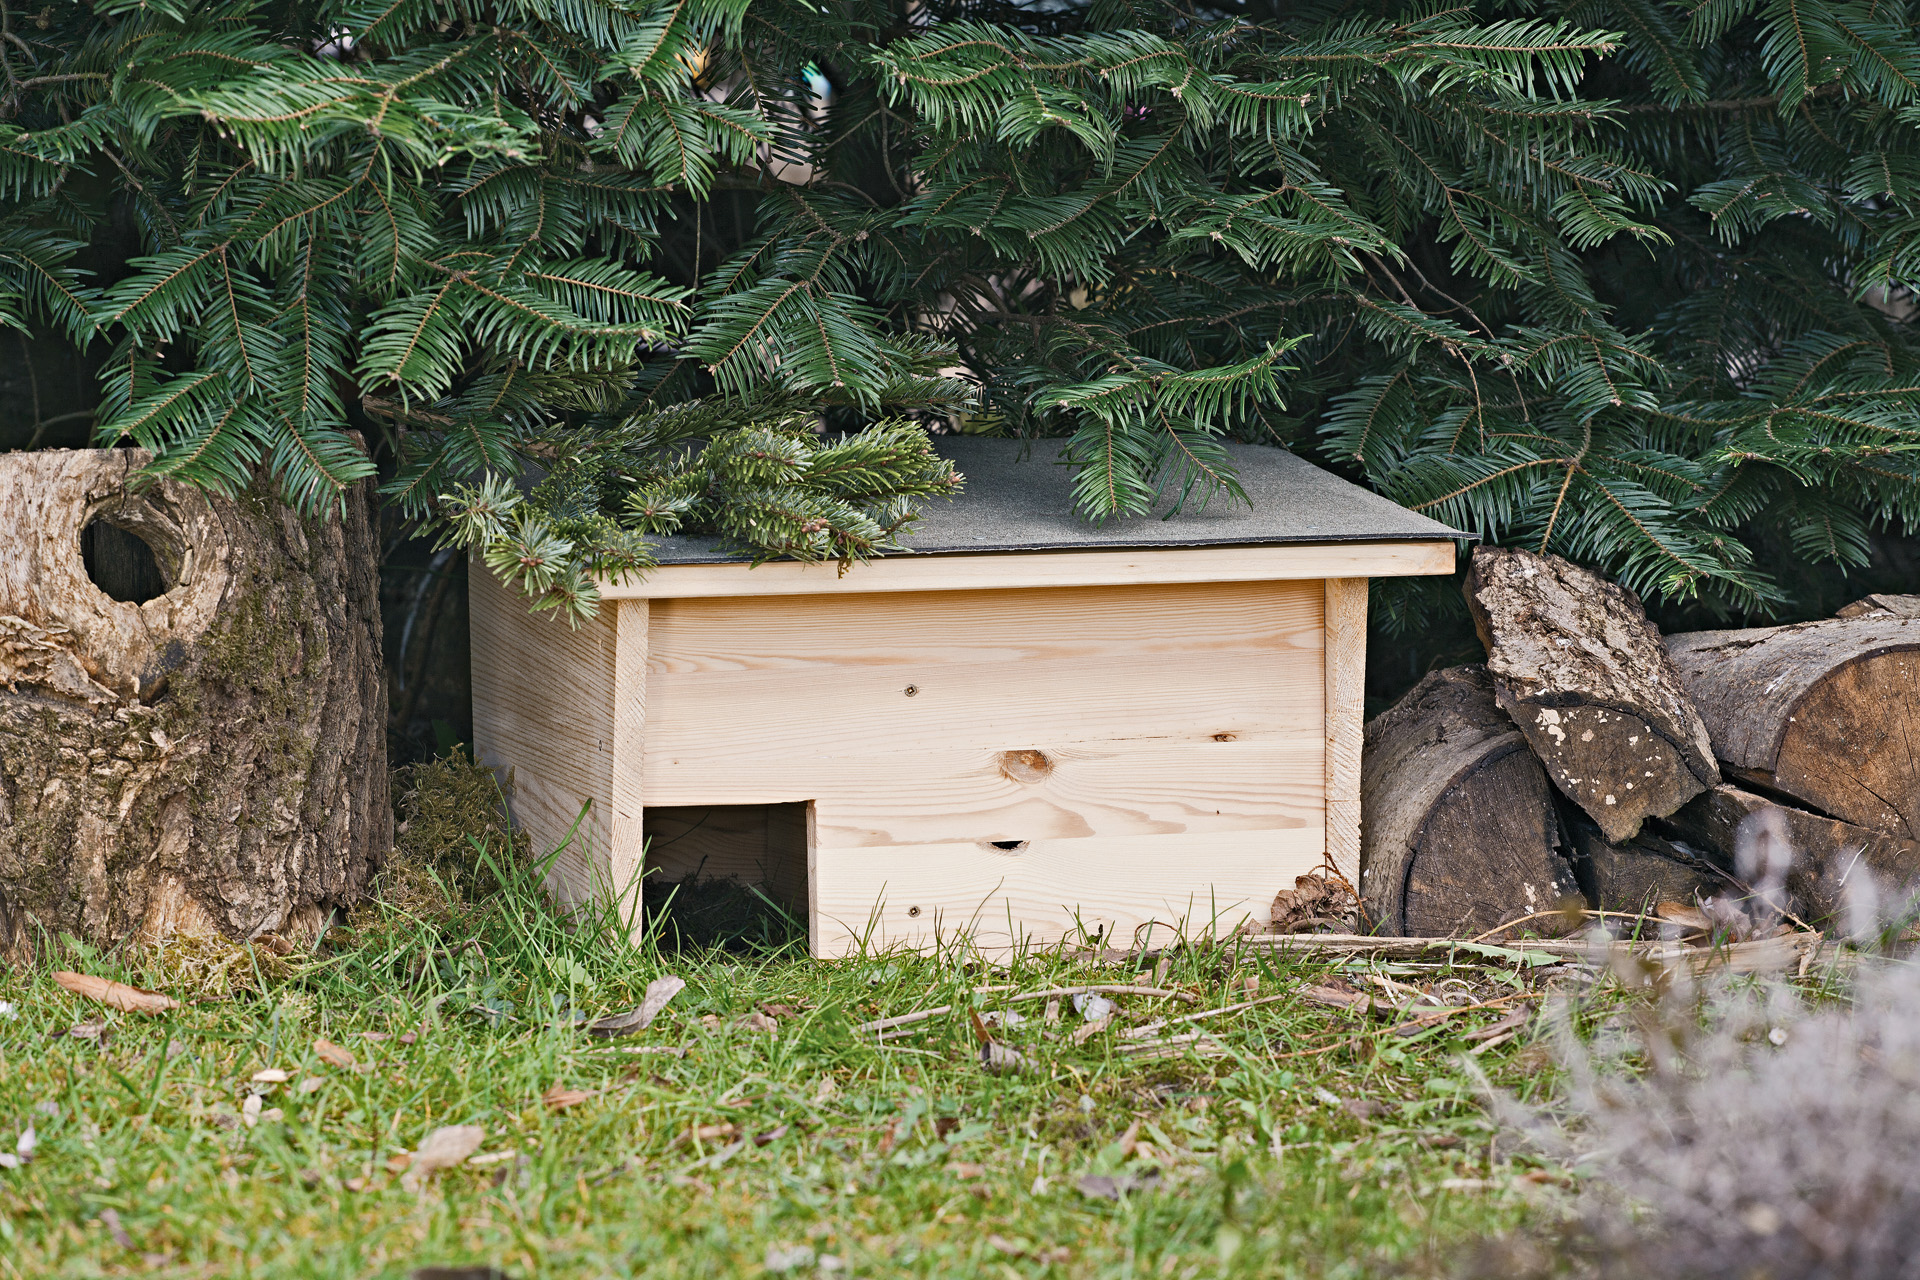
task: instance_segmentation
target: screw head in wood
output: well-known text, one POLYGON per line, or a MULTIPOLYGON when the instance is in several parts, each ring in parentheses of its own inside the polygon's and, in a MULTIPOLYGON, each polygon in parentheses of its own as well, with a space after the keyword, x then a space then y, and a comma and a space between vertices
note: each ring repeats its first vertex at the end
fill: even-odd
POLYGON ((918 917, 921 913, 921 908, 916 905, 909 907, 907 914, 911 917, 918 917))
POLYGON ((919 691, 916 685, 907 685, 904 691, 905 696, 910 697, 916 696, 919 691))

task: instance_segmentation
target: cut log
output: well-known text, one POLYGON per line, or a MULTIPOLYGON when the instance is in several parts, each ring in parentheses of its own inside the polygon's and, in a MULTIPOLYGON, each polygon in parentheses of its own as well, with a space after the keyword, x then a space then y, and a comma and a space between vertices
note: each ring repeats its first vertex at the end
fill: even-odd
POLYGON ((1920 838, 1920 619, 1874 616, 1819 621, 1782 627, 1693 633, 1669 637, 1668 647, 1708 727, 1723 770, 1734 779, 1841 820, 1908 839, 1920 838))
POLYGON ((1534 912, 1549 910, 1577 891, 1569 860, 1562 854, 1558 819, 1547 777, 1523 737, 1497 703, 1487 670, 1474 665, 1431 673, 1395 706, 1366 725, 1362 774, 1362 894, 1373 925, 1405 936, 1473 935, 1534 912))
POLYGON ((1731 878, 1731 860, 1644 830, 1624 844, 1608 843, 1597 825, 1583 818, 1569 823, 1577 878, 1590 903, 1602 911, 1650 913, 1662 902, 1675 901, 1691 905, 1704 896, 1737 894, 1731 878))
POLYGON ((0 948, 20 959, 36 935, 65 931, 100 944, 179 935, 313 934, 328 909, 356 899, 391 842, 375 540, 366 485, 353 490, 341 519, 306 522, 261 492, 213 499, 170 480, 129 491, 143 453, 88 450, 0 455, 0 905, 0 948))
POLYGON ((1712 852, 1732 865, 1735 833, 1743 819, 1763 809, 1778 809, 1785 818, 1788 839, 1796 856, 1787 884, 1792 911, 1810 924, 1821 925, 1837 917, 1843 909, 1845 886, 1853 876, 1871 872, 1882 889, 1905 889, 1920 881, 1920 844, 1774 801, 1725 783, 1700 796, 1669 817, 1655 823, 1662 834, 1698 850, 1712 852))
POLYGON ((1920 618, 1920 595, 1900 595, 1874 594, 1849 604, 1836 611, 1834 617, 1842 619, 1869 617, 1920 618))
POLYGON ((1498 700, 1530 743, 1556 786, 1594 819, 1612 843, 1630 840, 1647 816, 1665 816, 1720 780, 1707 733, 1638 598, 1631 592, 1557 556, 1540 556, 1516 549, 1480 548, 1475 553, 1464 591, 1486 650, 1498 700))

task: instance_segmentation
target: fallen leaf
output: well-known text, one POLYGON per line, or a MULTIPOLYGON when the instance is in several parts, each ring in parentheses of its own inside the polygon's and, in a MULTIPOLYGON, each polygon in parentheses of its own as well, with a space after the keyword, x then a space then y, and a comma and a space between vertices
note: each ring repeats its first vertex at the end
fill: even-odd
POLYGON ((771 1034, 777 1033, 777 1021, 756 1008, 741 1020, 741 1025, 748 1030, 764 1032, 771 1034))
POLYGON ((996 1042, 990 1042, 980 1046, 980 1059, 985 1070, 990 1074, 1000 1075, 1017 1073, 1029 1069, 1033 1064, 1016 1050, 996 1042))
POLYGON ((986 1172, 986 1166, 977 1163, 963 1162, 951 1162, 944 1167, 946 1172, 961 1180, 969 1180, 983 1176, 986 1172))
POLYGON ((13 1019, 17 1017, 17 1012, 16 1007, 12 1002, 6 1001, 0 1001, 0 1018, 13 1019))
POLYGON ((315 1039, 313 1046, 314 1053, 329 1065, 342 1069, 355 1070, 359 1065, 354 1055, 343 1047, 323 1038, 315 1039))
POLYGON ((783 1124, 774 1128, 755 1134, 752 1141, 756 1147, 763 1147, 784 1137, 790 1130, 790 1125, 783 1124))
POLYGON ((350 1192, 359 1193, 365 1191, 368 1185, 368 1179, 357 1176, 345 1180, 343 1186, 350 1192))
POLYGON ((295 945, 292 941, 274 933, 269 932, 257 935, 251 940, 255 945, 264 947, 275 955, 283 957, 291 955, 295 949, 295 945))
POLYGON ((289 1073, 283 1070, 270 1068, 256 1072, 251 1077, 251 1083, 257 1083, 278 1084, 287 1082, 290 1078, 289 1073))
POLYGON ((260 1095, 250 1094, 243 1103, 241 1110, 241 1118, 246 1127, 253 1128, 259 1122, 263 1106, 260 1095))
POLYGON ((108 1229, 115 1242, 123 1249, 132 1250, 136 1248, 135 1242, 124 1227, 116 1210, 110 1207, 100 1210, 99 1219, 108 1229))
POLYGON ((593 1098, 596 1092, 569 1088, 556 1084, 542 1095, 542 1101, 549 1110, 561 1111, 593 1098))
POLYGON ((1094 1036, 1109 1027, 1113 1020, 1110 1015, 1099 1020, 1086 1022, 1071 1033, 1071 1040, 1076 1045, 1081 1045, 1094 1036))
POLYGON ((1071 1250, 1064 1247, 1052 1247, 1031 1245, 1023 1241, 1015 1241, 994 1233, 987 1236, 986 1244, 1001 1253, 1017 1258, 1028 1258, 1045 1263, 1050 1262, 1064 1262, 1072 1258, 1071 1250))
POLYGON ((1356 1098, 1342 1101, 1341 1107, 1357 1119, 1366 1120, 1389 1112, 1392 1108, 1387 1104, 1378 1100, 1356 1098))
POLYGON ((476 1125, 458 1125, 436 1128, 414 1151, 402 1185, 408 1190, 417 1190, 437 1171, 458 1166, 477 1150, 485 1138, 485 1129, 476 1125))
POLYGON ((302 1080, 297 1087, 297 1091, 303 1095, 311 1094, 319 1090, 325 1083, 324 1078, 315 1076, 302 1080))
POLYGON ((1123 1195, 1139 1191, 1154 1190, 1158 1185, 1162 1177, 1156 1169, 1140 1174, 1105 1175, 1087 1175, 1078 1179, 1076 1184, 1081 1193, 1091 1198, 1119 1200, 1123 1195))
POLYGON ((385 1166, 390 1173, 404 1173, 410 1166, 412 1162, 412 1153, 402 1152, 390 1156, 385 1163, 385 1166))
POLYGON ((1690 904, 1674 901, 1662 901, 1655 907, 1655 913, 1660 919, 1680 925, 1690 930, 1708 931, 1713 927, 1713 921, 1703 912, 1690 904))
POLYGON ((57 969, 52 975, 55 982, 64 989, 76 995, 124 1012, 156 1014, 180 1007, 179 1002, 165 995, 148 992, 113 980, 57 969))
POLYGON ((409 1046, 413 1045, 418 1039, 416 1033, 410 1031, 400 1034, 398 1043, 409 1046))
POLYGON ((771 1002, 764 1002, 759 1005, 760 1011, 773 1018, 791 1018, 799 1015, 801 1008, 790 1004, 771 1002))
POLYGON ((29 1125, 19 1136, 16 1142, 15 1151, 11 1153, 0 1153, 0 1168, 12 1169, 21 1167, 32 1160, 37 1146, 37 1135, 33 1126, 29 1125))
POLYGON ((1078 993, 1071 998, 1076 1011, 1085 1022, 1097 1022, 1111 1017, 1115 1009, 1113 1001, 1104 996, 1094 993, 1078 993))
POLYGON ((263 1122, 278 1122, 284 1120, 284 1111, 277 1107, 270 1107, 263 1110, 258 1118, 263 1122))
POLYGON ((390 1033, 375 1031, 362 1031, 358 1033, 360 1038, 372 1042, 383 1042, 391 1038, 390 1033))
POLYGON ((111 1035, 111 1025, 102 1016, 70 1027, 64 1034, 77 1039, 103 1041, 111 1035))
POLYGON ((653 981, 647 986, 641 1005, 626 1013, 607 1016, 589 1023, 587 1029, 590 1035, 601 1038, 612 1038, 627 1035, 645 1029, 686 985, 678 976, 666 975, 653 981))
POLYGON ((1050 1024, 1059 1022, 1060 1018, 1061 1003, 1059 997, 1050 997, 1045 1006, 1043 1016, 1043 1022, 1050 1024))

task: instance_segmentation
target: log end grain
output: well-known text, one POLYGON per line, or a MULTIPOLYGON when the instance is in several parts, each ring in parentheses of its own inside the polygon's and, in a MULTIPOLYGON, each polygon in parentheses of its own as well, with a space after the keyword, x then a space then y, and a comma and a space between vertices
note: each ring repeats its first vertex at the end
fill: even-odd
POLYGON ((1492 681, 1484 667, 1462 667, 1431 673, 1395 706, 1366 726, 1362 776, 1362 894, 1370 920, 1388 931, 1412 936, 1483 932, 1519 916, 1550 909, 1575 889, 1570 864, 1561 851, 1557 816, 1546 776, 1519 732, 1494 700, 1492 681))

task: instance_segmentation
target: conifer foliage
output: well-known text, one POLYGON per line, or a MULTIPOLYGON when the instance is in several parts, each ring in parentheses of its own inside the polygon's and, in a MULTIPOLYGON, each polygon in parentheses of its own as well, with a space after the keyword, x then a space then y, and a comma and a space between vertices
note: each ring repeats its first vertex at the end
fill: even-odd
POLYGON ((1779 598, 1749 547, 1781 536, 1806 557, 1861 564, 1872 525, 1920 523, 1920 367, 1910 290, 1920 272, 1920 6, 1910 0, 1241 3, 1186 7, 1143 0, 143 0, 0 2, 0 321, 108 349, 98 438, 152 448, 155 472, 226 490, 269 468, 289 501, 314 512, 385 460, 389 493, 551 605, 591 611, 591 574, 644 568, 648 534, 705 529, 762 553, 858 559, 958 482, 915 424, 1069 437, 1081 508, 1093 519, 1144 513, 1160 495, 1237 500, 1223 437, 1285 442, 1459 527, 1597 563, 1641 590, 1763 610, 1779 598), (82 247, 130 220, 145 251, 114 276, 79 271, 82 247))

